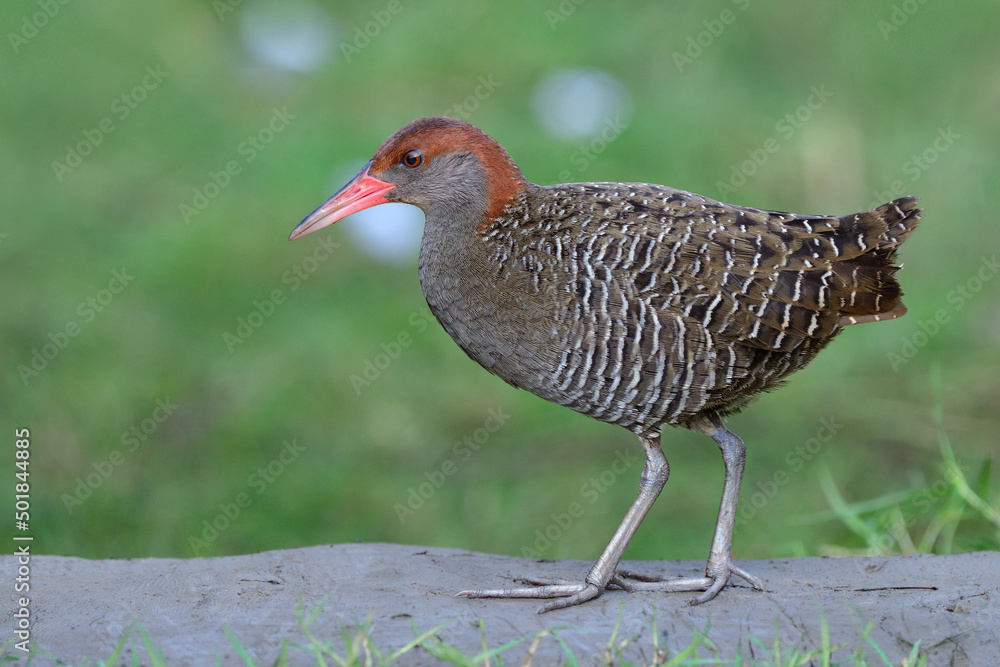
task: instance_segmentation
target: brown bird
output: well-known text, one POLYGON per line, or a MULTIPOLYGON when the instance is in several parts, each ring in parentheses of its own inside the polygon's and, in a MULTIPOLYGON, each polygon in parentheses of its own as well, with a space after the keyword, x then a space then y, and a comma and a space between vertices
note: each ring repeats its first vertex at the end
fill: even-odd
POLYGON ((601 595, 604 590, 703 591, 691 604, 712 600, 735 573, 760 591, 764 583, 732 562, 731 547, 738 495, 745 462, 745 445, 721 421, 813 359, 845 326, 896 318, 906 313, 893 262, 896 249, 917 227, 921 213, 913 197, 901 198, 866 212, 838 217, 782 213, 732 205, 668 187, 642 183, 582 183, 539 186, 528 181, 499 142, 463 120, 431 116, 410 123, 387 138, 356 177, 302 221, 290 235, 294 240, 365 208, 388 202, 412 203, 423 210, 426 220, 419 256, 419 278, 426 301, 446 331, 471 358, 512 385, 596 419, 625 427, 639 438, 646 455, 639 493, 605 550, 581 582, 520 579, 527 587, 462 591, 459 596, 499 598, 553 598, 539 612, 574 605, 601 595), (668 479, 669 467, 660 447, 661 431, 669 424, 709 434, 721 448, 726 470, 720 510, 704 578, 661 580, 616 570, 624 550, 668 479))

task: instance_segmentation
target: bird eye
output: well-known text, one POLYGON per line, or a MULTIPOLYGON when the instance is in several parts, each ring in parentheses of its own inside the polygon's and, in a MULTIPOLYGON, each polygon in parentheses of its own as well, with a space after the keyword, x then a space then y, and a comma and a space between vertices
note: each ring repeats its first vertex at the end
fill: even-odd
POLYGON ((423 156, 422 152, 416 149, 410 149, 402 155, 400 162, 405 166, 412 168, 420 166, 423 162, 423 156))

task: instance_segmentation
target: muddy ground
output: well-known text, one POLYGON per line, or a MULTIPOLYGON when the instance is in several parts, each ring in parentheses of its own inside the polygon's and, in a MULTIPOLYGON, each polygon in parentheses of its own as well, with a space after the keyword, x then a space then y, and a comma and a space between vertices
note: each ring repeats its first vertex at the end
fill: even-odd
MULTIPOLYGON (((342 544, 206 559, 89 560, 49 555, 30 558, 31 637, 43 650, 31 664, 55 664, 54 657, 80 664, 84 657, 106 659, 133 620, 139 622, 170 665, 244 664, 226 632, 227 625, 259 665, 272 665, 282 642, 309 643, 294 616, 301 601, 307 609, 326 600, 311 629, 316 636, 342 650, 341 631, 371 616, 373 642, 387 654, 407 644, 415 635, 450 620, 435 636, 472 657, 482 650, 482 621, 489 647, 555 627, 564 647, 550 634, 536 644, 533 665, 564 664, 568 649, 582 665, 597 664, 621 613, 618 641, 629 640, 623 655, 644 665, 652 662, 654 621, 658 644, 673 653, 690 644, 694 630, 705 630, 722 657, 732 657, 738 650, 761 659, 767 652, 748 639, 751 635, 772 646, 776 623, 785 649, 819 647, 822 615, 828 620, 831 642, 847 646, 838 655, 844 657, 857 648, 865 624, 874 623, 870 636, 896 665, 919 639, 932 665, 1000 665, 1000 552, 983 552, 949 556, 920 555, 884 558, 811 558, 741 561, 742 567, 766 580, 769 592, 756 592, 737 583, 709 604, 691 608, 686 602, 691 595, 611 592, 582 606, 536 616, 537 600, 469 600, 452 596, 464 588, 509 586, 513 576, 530 575, 579 579, 591 565, 581 561, 540 561, 446 549, 387 544, 342 544)), ((699 575, 703 562, 629 562, 626 567, 643 573, 673 576, 699 575)), ((441 664, 418 647, 402 655, 399 665, 441 664)), ((532 642, 527 640, 503 654, 505 664, 521 664, 532 642)), ((18 573, 15 557, 0 557, 4 581, 13 582, 18 573)), ((136 651, 148 665, 139 633, 132 633, 124 658, 136 651)), ((10 585, 5 614, 13 629, 17 595, 10 585)), ((290 664, 315 664, 308 653, 292 647, 290 664)), ((882 665, 873 648, 867 654, 882 665)))

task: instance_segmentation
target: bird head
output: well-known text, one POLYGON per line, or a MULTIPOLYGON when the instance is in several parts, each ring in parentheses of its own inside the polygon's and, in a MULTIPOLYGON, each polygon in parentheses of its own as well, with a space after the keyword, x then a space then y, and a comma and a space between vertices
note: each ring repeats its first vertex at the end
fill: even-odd
POLYGON ((527 183, 517 166, 500 144, 491 137, 469 123, 449 117, 429 117, 414 121, 400 129, 383 142, 371 159, 352 180, 307 216, 292 232, 290 239, 296 239, 323 228, 355 212, 384 203, 397 202, 417 205, 427 214, 474 219, 480 224, 501 214, 506 205, 527 183))

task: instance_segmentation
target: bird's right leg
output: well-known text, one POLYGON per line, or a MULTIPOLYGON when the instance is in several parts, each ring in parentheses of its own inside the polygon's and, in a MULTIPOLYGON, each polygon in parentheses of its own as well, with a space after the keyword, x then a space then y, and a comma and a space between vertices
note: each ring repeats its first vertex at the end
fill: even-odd
POLYGON ((650 438, 639 437, 645 450, 646 460, 641 477, 640 491, 606 548, 589 572, 582 583, 560 581, 556 582, 538 579, 520 579, 533 586, 522 588, 484 589, 462 591, 456 595, 474 598, 560 598, 541 606, 539 613, 575 605, 597 597, 612 583, 622 586, 615 572, 623 553, 641 522, 657 498, 669 476, 669 465, 661 450, 658 436, 650 438))

